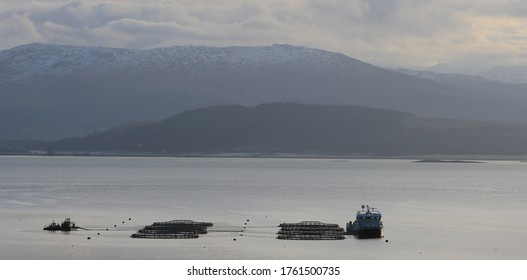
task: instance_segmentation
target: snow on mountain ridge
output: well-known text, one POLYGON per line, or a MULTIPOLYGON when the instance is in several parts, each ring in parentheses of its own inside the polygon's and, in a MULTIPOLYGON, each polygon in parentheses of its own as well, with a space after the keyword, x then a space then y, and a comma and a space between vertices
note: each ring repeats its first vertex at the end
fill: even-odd
POLYGON ((274 65, 288 63, 299 63, 322 66, 328 65, 350 71, 354 64, 366 64, 352 58, 336 53, 302 47, 287 45, 275 45, 259 47, 225 47, 179 46, 142 50, 130 49, 42 44, 36 43, 21 46, 8 50, 0 51, 0 62, 5 70, 0 72, 0 81, 18 81, 22 82, 30 78, 45 79, 51 77, 61 77, 75 71, 94 68, 98 71, 109 71, 120 69, 138 67, 176 69, 180 67, 209 66, 223 66, 237 67, 274 65))
POLYGON ((489 80, 512 84, 527 84, 527 65, 503 65, 499 66, 482 63, 469 64, 464 64, 460 62, 452 62, 446 63, 438 64, 429 68, 428 70, 438 73, 457 73, 467 75, 474 75, 483 77, 489 80))
POLYGON ((488 78, 494 80, 506 83, 518 83, 527 84, 527 66, 501 66, 497 67, 480 71, 478 74, 488 78))
MULTIPOLYGON (((39 44, 34 44, 24 45, 0 52, 0 63, 2 63, 5 69, 10 69, 11 71, 7 73, 1 73, 2 81, 12 80, 11 81, 23 80, 31 78, 61 77, 73 71, 78 70, 92 66, 102 67, 102 69, 110 69, 118 67, 123 61, 114 55, 124 50, 122 49, 113 49, 94 47, 79 47, 63 45, 57 45, 39 44)), ((130 57, 129 53, 124 57, 130 57)), ((133 51, 126 51, 132 54, 133 51)))
POLYGON ((398 68, 400 69, 393 69, 393 70, 404 74, 411 75, 417 77, 431 80, 443 83, 466 82, 470 81, 473 82, 485 82, 490 80, 483 77, 475 75, 471 75, 451 73, 441 73, 429 71, 414 70, 408 69, 398 68))

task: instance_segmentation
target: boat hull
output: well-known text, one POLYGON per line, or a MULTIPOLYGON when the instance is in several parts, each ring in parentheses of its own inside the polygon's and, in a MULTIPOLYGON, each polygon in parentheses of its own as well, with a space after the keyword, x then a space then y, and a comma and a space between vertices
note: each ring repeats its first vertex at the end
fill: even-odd
POLYGON ((356 238, 361 239, 369 239, 380 238, 384 237, 383 232, 383 228, 366 228, 364 229, 359 229, 355 231, 355 234, 356 238))

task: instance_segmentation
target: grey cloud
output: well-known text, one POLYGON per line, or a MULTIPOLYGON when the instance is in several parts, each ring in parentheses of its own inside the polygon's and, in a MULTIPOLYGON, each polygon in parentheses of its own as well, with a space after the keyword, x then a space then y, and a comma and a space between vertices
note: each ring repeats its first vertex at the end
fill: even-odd
POLYGON ((484 5, 480 5, 476 10, 478 14, 492 16, 514 17, 525 18, 527 15, 527 3, 523 0, 504 0, 500 1, 489 1, 489 3, 485 3, 484 5))
POLYGON ((44 40, 44 37, 38 32, 37 28, 34 24, 30 19, 28 15, 23 13, 3 13, 0 18, 0 38, 2 38, 2 44, 9 47, 36 41, 44 40))
POLYGON ((43 10, 37 10, 32 12, 30 18, 37 24, 41 24, 47 22, 52 22, 59 25, 67 26, 78 29, 83 28, 95 28, 103 25, 113 20, 117 19, 117 17, 112 17, 110 13, 104 11, 110 9, 109 4, 98 4, 93 6, 85 4, 79 0, 75 2, 72 2, 59 6, 43 10))
POLYGON ((20 1, 7 0, 0 3, 0 49, 10 48, 22 43, 40 42, 139 48, 148 48, 175 45, 261 45, 277 43, 287 43, 336 51, 379 65, 399 66, 433 64, 466 56, 481 54, 485 57, 494 50, 516 59, 522 58, 525 51, 523 39, 527 31, 520 25, 497 26, 491 34, 487 27, 501 22, 483 22, 489 18, 504 18, 524 23, 520 15, 527 13, 521 0, 506 0, 498 2, 471 0, 464 1, 452 0, 437 1, 431 0, 272 0, 265 1, 249 0, 206 0, 202 1, 186 0, 171 1, 155 0, 148 1, 88 0, 62 1, 58 0, 20 1))
POLYGON ((247 3, 247 2, 238 6, 232 7, 210 6, 194 5, 188 9, 189 15, 193 16, 204 22, 219 24, 227 24, 246 21, 256 16, 259 16, 262 12, 261 7, 256 3, 247 3))
POLYGON ((105 45, 115 47, 138 48, 149 48, 153 46, 164 46, 171 45, 175 37, 182 39, 194 41, 199 37, 200 30, 170 22, 156 23, 131 19, 121 19, 109 23, 102 27, 89 30, 88 35, 92 41, 98 42, 99 45, 105 45))
POLYGON ((366 7, 365 11, 367 16, 365 17, 371 22, 379 22, 381 23, 389 21, 397 12, 399 0, 369 0, 367 1, 363 1, 366 7))

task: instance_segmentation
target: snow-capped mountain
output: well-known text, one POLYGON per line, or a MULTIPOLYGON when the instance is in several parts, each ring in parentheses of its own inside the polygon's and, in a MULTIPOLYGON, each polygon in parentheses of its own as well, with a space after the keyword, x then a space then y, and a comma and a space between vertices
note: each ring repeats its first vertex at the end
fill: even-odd
POLYGON ((180 69, 212 67, 218 68, 267 67, 278 65, 299 63, 305 66, 313 66, 317 64, 331 70, 352 70, 355 64, 366 64, 343 55, 287 45, 276 45, 261 47, 229 47, 223 48, 180 46, 142 50, 93 47, 81 47, 61 45, 36 44, 23 45, 9 50, 0 51, 0 62, 4 71, 0 71, 1 82, 12 81, 24 84, 27 79, 50 78, 60 78, 77 71, 97 71, 102 72, 119 71, 128 69, 147 68, 163 69, 167 72, 180 69))
POLYGON ((396 69, 392 69, 395 71, 406 74, 421 78, 427 79, 446 84, 452 84, 470 82, 489 82, 489 80, 484 78, 480 76, 450 73, 443 73, 430 71, 426 71, 407 69, 400 68, 396 69))
POLYGON ((293 102, 315 104, 350 104, 405 111, 424 116, 520 122, 527 121, 527 98, 515 91, 493 92, 459 86, 379 68, 339 53, 288 45, 276 45, 257 47, 213 47, 181 46, 143 50, 37 44, 31 44, 0 51, 0 139, 56 139, 69 136, 77 136, 134 121, 154 121, 194 108, 217 105, 234 104, 251 106, 268 102, 293 102))
POLYGON ((434 81, 444 85, 474 92, 478 92, 481 97, 486 97, 491 98, 494 96, 501 97, 505 99, 504 101, 523 100, 527 95, 527 84, 501 82, 496 80, 490 79, 475 75, 470 75, 450 73, 441 73, 429 71, 425 71, 404 69, 395 69, 394 71, 434 81))
POLYGON ((527 66, 502 66, 500 67, 495 67, 477 72, 479 76, 480 75, 489 79, 498 81, 506 83, 520 83, 527 84, 527 66))
POLYGON ((479 76, 489 80, 505 83, 516 84, 527 84, 527 66, 520 65, 504 66, 495 66, 487 65, 483 62, 476 64, 467 63, 467 64, 451 62, 447 63, 438 64, 428 69, 430 71, 438 73, 455 73, 465 75, 470 75, 479 76))
POLYGON ((70 73, 92 67, 98 67, 99 70, 113 70, 126 65, 130 65, 136 61, 133 57, 138 52, 133 50, 119 49, 113 49, 90 47, 78 47, 62 45, 28 44, 13 48, 14 49, 0 51, 0 61, 2 65, 0 72, 0 77, 2 82, 13 82, 23 84, 29 79, 49 79, 62 77, 70 73))

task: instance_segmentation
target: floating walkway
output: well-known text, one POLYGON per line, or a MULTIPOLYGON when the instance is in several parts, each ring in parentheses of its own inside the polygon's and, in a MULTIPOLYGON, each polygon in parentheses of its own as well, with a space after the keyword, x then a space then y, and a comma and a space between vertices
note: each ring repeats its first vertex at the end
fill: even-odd
POLYGON ((283 223, 279 225, 280 229, 277 234, 277 239, 292 240, 337 240, 344 239, 344 229, 337 224, 332 224, 324 223, 317 221, 303 221, 299 223, 283 223))
POLYGON ((131 235, 132 238, 166 239, 187 239, 198 238, 200 234, 207 234, 207 228, 212 226, 214 224, 207 222, 198 222, 191 220, 171 220, 173 221, 161 222, 154 222, 152 225, 146 226, 138 231, 138 232, 131 235))

